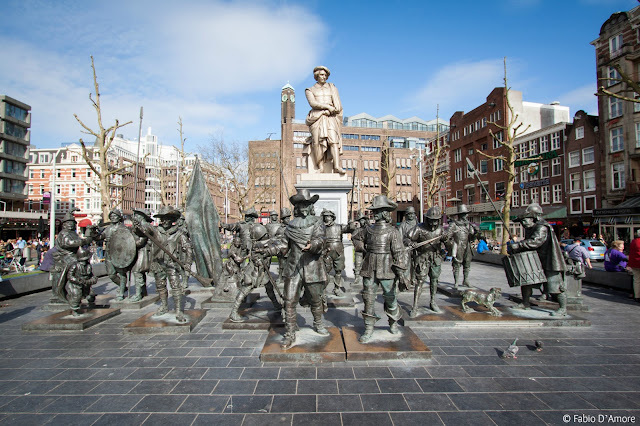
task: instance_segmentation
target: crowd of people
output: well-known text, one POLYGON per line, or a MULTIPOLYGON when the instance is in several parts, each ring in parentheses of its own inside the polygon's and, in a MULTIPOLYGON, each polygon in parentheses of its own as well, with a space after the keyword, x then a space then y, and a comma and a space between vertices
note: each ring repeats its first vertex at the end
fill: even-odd
POLYGON ((49 238, 33 238, 26 240, 20 236, 14 239, 0 240, 0 258, 9 261, 16 259, 23 267, 27 260, 35 260, 38 267, 40 265, 45 254, 49 248, 49 238))

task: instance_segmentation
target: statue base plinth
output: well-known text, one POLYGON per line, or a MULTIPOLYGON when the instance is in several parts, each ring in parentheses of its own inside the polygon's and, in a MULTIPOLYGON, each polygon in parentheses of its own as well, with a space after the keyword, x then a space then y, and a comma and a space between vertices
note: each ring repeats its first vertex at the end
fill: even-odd
POLYGON ((346 291, 344 296, 339 297, 332 294, 328 294, 326 295, 328 307, 332 308, 351 307, 355 306, 356 301, 353 295, 350 291, 346 291))
POLYGON ((246 319, 241 322, 236 322, 232 321, 228 318, 223 322, 222 327, 223 330, 268 330, 274 327, 284 327, 284 321, 280 311, 253 308, 241 310, 238 313, 246 319))
POLYGON ((409 327, 399 327, 400 332, 397 334, 391 334, 387 328, 376 328, 370 341, 366 343, 360 343, 359 339, 364 331, 364 327, 342 327, 342 330, 348 361, 392 360, 419 360, 431 358, 432 352, 409 327))
POLYGON ((62 312, 56 313, 22 325, 22 331, 52 331, 56 332, 63 331, 81 331, 112 318, 120 313, 120 309, 81 309, 79 310, 80 316, 72 316, 72 310, 68 309, 62 312))
POLYGON ((138 310, 143 308, 156 302, 160 299, 159 295, 148 295, 136 302, 130 301, 130 298, 119 301, 115 299, 111 299, 109 303, 110 307, 119 309, 124 310, 138 310))
POLYGON ((181 323, 177 321, 175 312, 170 312, 160 316, 154 317, 152 312, 145 315, 124 327, 124 334, 179 334, 190 333, 201 320, 203 319, 207 312, 206 310, 189 309, 184 311, 187 322, 181 323))
MULTIPOLYGON (((87 302, 85 298, 83 303, 81 303, 81 309, 106 309, 110 307, 110 303, 109 302, 113 296, 109 295, 102 294, 100 295, 96 295, 96 300, 92 303, 87 302)), ((69 309, 69 304, 65 302, 52 299, 48 304, 43 305, 40 309, 44 311, 55 312, 61 311, 69 309)))
MULTIPOLYGON (((327 173, 309 173, 300 175, 300 182, 294 185, 296 189, 308 189, 312 195, 319 195, 319 200, 315 203, 314 208, 316 215, 320 215, 323 209, 330 210, 336 214, 336 218, 335 222, 338 224, 348 224, 349 220, 349 209, 350 193, 353 186, 350 178, 347 174, 327 173)), ((350 240, 344 235, 343 239, 345 259, 345 273, 348 278, 354 278, 353 271, 353 246, 350 240)))
MULTIPOLYGON (((204 309, 223 308, 227 308, 234 304, 235 298, 235 293, 231 294, 227 297, 228 292, 223 294, 215 295, 201 302, 201 308, 204 309)), ((247 295, 244 301, 241 305, 242 308, 248 308, 254 305, 259 299, 260 295, 256 293, 251 293, 247 295)))
POLYGON ((270 331, 260 355, 261 362, 343 362, 347 359, 339 327, 327 327, 330 336, 322 336, 318 334, 310 328, 302 326, 296 334, 296 340, 293 347, 285 351, 281 347, 283 340, 284 328, 272 329, 270 331))
POLYGON ((476 287, 469 287, 459 286, 457 289, 453 284, 443 283, 439 282, 438 285, 438 292, 447 296, 452 297, 462 297, 462 293, 463 293, 467 290, 480 290, 476 287))

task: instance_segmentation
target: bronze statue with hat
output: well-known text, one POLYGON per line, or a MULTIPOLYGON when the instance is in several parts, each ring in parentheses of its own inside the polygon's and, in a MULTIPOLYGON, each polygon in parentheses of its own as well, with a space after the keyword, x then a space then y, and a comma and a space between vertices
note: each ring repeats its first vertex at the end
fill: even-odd
POLYGON ((236 233, 240 236, 240 239, 242 243, 242 247, 248 252, 250 252, 252 247, 252 243, 250 234, 251 226, 256 220, 259 216, 259 214, 254 207, 252 207, 244 211, 244 221, 229 224, 223 223, 220 224, 220 227, 225 230, 236 233))
POLYGON ((269 236, 269 238, 274 238, 278 230, 281 226, 281 224, 279 221, 278 212, 274 210, 272 210, 269 214, 269 221, 270 222, 265 225, 269 236))
MULTIPOLYGON (((516 219, 525 229, 524 240, 508 244, 508 252, 515 255, 525 252, 536 252, 546 279, 544 291, 548 294, 554 295, 559 305, 559 309, 551 314, 555 316, 566 316, 566 306, 567 302, 565 276, 567 269, 562 250, 552 227, 543 217, 543 211, 539 203, 531 203, 520 218, 516 219)), ((524 283, 521 287, 523 301, 518 307, 524 309, 530 309, 530 299, 534 287, 539 288, 541 284, 526 285, 524 283)))
MULTIPOLYGON (((397 226, 404 244, 405 239, 409 234, 418 224, 415 208, 413 206, 409 206, 405 212, 402 222, 397 226)), ((414 288, 415 286, 414 279, 415 281, 415 274, 413 266, 412 257, 408 255, 408 262, 407 267, 397 278, 398 285, 397 288, 401 291, 406 291, 414 288)))
POLYGON ((480 235, 479 228, 468 220, 468 215, 469 211, 466 205, 460 204, 457 209, 456 218, 449 221, 450 228, 449 229, 453 234, 453 241, 455 244, 455 256, 453 253, 453 244, 451 245, 450 252, 452 256, 452 263, 454 282, 454 286, 456 290, 459 286, 459 272, 462 265, 463 271, 463 279, 462 286, 469 287, 469 277, 471 269, 471 263, 473 255, 472 242, 476 240, 480 235))
POLYGON ((89 261, 92 254, 90 249, 81 247, 76 251, 76 261, 70 265, 66 273, 66 284, 64 288, 66 298, 72 310, 72 316, 80 316, 80 307, 82 299, 86 297, 89 302, 93 302, 96 298, 92 293, 91 286, 97 283, 97 279, 93 273, 91 265, 89 261))
POLYGON ((305 149, 309 156, 308 164, 310 173, 323 173, 325 169, 325 164, 334 172, 345 174, 340 164, 340 156, 342 152, 342 107, 338 91, 334 84, 326 82, 330 74, 328 67, 318 66, 313 69, 316 82, 312 87, 305 89, 305 94, 311 108, 305 121, 312 136, 306 142, 308 146, 305 149))
POLYGON ((355 224, 344 225, 335 223, 336 216, 334 212, 324 208, 321 215, 324 224, 325 246, 323 257, 329 280, 333 282, 333 294, 338 297, 343 297, 346 291, 342 276, 345 266, 345 261, 344 246, 342 240, 342 234, 354 232, 355 224), (330 273, 333 268, 334 274, 332 277, 330 273))
POLYGON ((150 269, 154 275, 157 291, 161 301, 161 306, 153 316, 157 317, 169 313, 168 302, 168 289, 170 287, 176 311, 176 321, 183 323, 188 321, 184 314, 183 305, 183 296, 185 292, 182 281, 184 269, 191 268, 192 260, 192 246, 186 234, 181 231, 177 222, 181 215, 180 211, 171 206, 163 205, 155 216, 160 220, 159 226, 153 227, 138 220, 133 221, 134 225, 142 230, 153 241, 151 256, 152 260, 150 269))
MULTIPOLYGON (((142 300, 147 294, 146 280, 147 274, 150 270, 151 260, 151 243, 147 235, 143 233, 139 227, 134 227, 133 233, 136 249, 136 256, 133 264, 131 268, 131 274, 132 280, 135 286, 136 294, 129 297, 129 301, 134 302, 142 300)), ((149 210, 140 208, 142 209, 133 209, 133 219, 149 226, 153 221, 149 210)))
POLYGON ((109 218, 110 222, 103 227, 101 232, 96 237, 96 241, 103 241, 105 246, 105 264, 108 276, 118 286, 116 299, 121 302, 126 297, 127 287, 127 274, 136 257, 137 251, 134 237, 132 233, 124 224, 124 216, 120 209, 112 209, 109 214, 109 218))
POLYGON ((64 292, 65 291, 67 268, 78 260, 76 255, 79 248, 83 246, 88 245, 93 241, 93 235, 82 236, 77 233, 77 224, 73 212, 79 209, 72 209, 65 214, 62 220, 62 229, 59 233, 55 241, 56 251, 53 255, 54 264, 51 270, 52 288, 52 303, 67 302, 64 292))
POLYGON ((361 272, 365 249, 364 248, 364 244, 361 238, 357 236, 366 231, 365 229, 369 224, 369 218, 363 211, 359 211, 356 220, 358 227, 352 232, 352 241, 354 249, 354 280, 353 285, 358 288, 362 285, 362 279, 361 272))
POLYGON ((428 209, 426 213, 426 222, 420 224, 413 229, 405 239, 408 246, 412 251, 417 283, 414 289, 414 297, 412 310, 409 317, 414 318, 418 316, 420 312, 419 304, 421 293, 428 277, 430 288, 430 309, 436 313, 440 313, 441 311, 436 302, 436 297, 438 285, 444 253, 443 244, 449 241, 451 233, 444 233, 442 226, 442 211, 437 205, 428 209))
POLYGON ((367 208, 372 211, 375 223, 364 228, 363 232, 357 234, 356 239, 363 243, 365 251, 361 272, 363 279, 363 286, 362 295, 364 302, 364 311, 362 312, 365 328, 363 335, 359 339, 362 344, 370 341, 373 335, 375 324, 379 318, 375 312, 375 303, 378 284, 382 288, 384 303, 384 310, 388 317, 390 334, 399 334, 398 322, 403 315, 397 302, 394 278, 407 267, 406 254, 399 231, 391 223, 391 212, 397 208, 397 204, 389 199, 384 195, 379 195, 374 198, 372 205, 367 208))
POLYGON ((322 222, 310 214, 313 204, 319 199, 318 195, 311 196, 308 189, 299 189, 296 194, 289 198, 294 207, 294 218, 288 223, 283 235, 270 241, 268 246, 260 249, 271 255, 282 253, 287 255, 283 266, 284 288, 285 335, 281 347, 285 350, 289 349, 295 345, 296 335, 298 328, 296 307, 302 288, 308 293, 313 317, 313 328, 317 334, 328 337, 329 333, 322 322, 323 308, 322 298, 327 280, 327 274, 321 257, 324 247, 324 235, 322 222))
MULTIPOLYGON (((291 219, 292 214, 290 209, 286 207, 282 207, 280 214, 280 226, 276 233, 276 238, 282 238, 287 226, 291 219)), ((281 288, 284 284, 284 279, 282 275, 283 267, 286 260, 286 255, 281 253, 277 254, 278 260, 278 273, 277 286, 281 288)))

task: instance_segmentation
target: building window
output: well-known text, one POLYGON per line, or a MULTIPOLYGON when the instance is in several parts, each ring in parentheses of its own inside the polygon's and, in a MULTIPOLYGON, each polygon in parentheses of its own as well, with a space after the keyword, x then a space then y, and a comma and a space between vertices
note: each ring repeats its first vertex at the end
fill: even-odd
POLYGON ((622 100, 617 98, 611 97, 609 99, 609 119, 611 119, 622 116, 622 100))
POLYGON ((555 158, 551 160, 552 170, 552 176, 560 176, 561 174, 561 159, 559 158, 555 158))
POLYGON ((562 185, 560 184, 556 184, 554 185, 553 186, 553 203, 558 203, 562 202, 562 185))
POLYGON ((43 180, 45 177, 45 171, 46 170, 42 169, 40 175, 40 176, 43 180))
POLYGON ((472 187, 467 189, 467 204, 473 204, 475 201, 475 188, 472 187))
POLYGON ((540 153, 544 153, 549 151, 549 141, 548 136, 545 135, 540 138, 540 153))
POLYGON ((521 206, 527 206, 529 203, 528 196, 529 194, 527 190, 522 190, 521 193, 521 206))
POLYGON ((538 154, 538 147, 537 140, 534 139, 534 140, 529 141, 529 156, 533 156, 538 154))
POLYGON ((594 163, 594 147, 587 147, 589 148, 584 148, 582 151, 582 164, 585 165, 594 163))
POLYGON ((574 151, 569 153, 569 163, 568 167, 570 168, 579 166, 580 164, 580 152, 578 151, 574 151))
POLYGON ((504 161, 501 159, 494 159, 494 171, 497 172, 503 170, 504 161))
POLYGON ((294 149, 302 149, 304 148, 304 144, 296 143, 294 143, 293 146, 294 149))
POLYGON ((457 148, 459 149, 454 150, 454 162, 460 162, 461 160, 461 148, 457 148))
POLYGON ((583 171, 583 175, 584 191, 592 191, 596 189, 596 185, 595 170, 591 170, 587 171, 583 171))
POLYGON ((512 202, 512 207, 518 207, 519 205, 519 191, 513 191, 511 200, 512 202))
MULTIPOLYGON (((636 148, 640 148, 640 123, 635 123, 636 142, 636 148)), ((634 105, 640 105, 638 103, 634 105)))
POLYGON ((609 80, 607 80, 607 86, 611 86, 616 84, 620 82, 621 80, 621 76, 618 72, 613 66, 609 66, 608 69, 608 76, 609 80))
POLYGON ((549 176, 549 161, 543 161, 545 162, 541 162, 541 167, 540 165, 541 171, 541 177, 544 178, 548 178, 549 176))
POLYGON ((578 192, 581 190, 580 179, 580 173, 572 173, 574 174, 570 174, 570 192, 578 192))
POLYGON ((531 202, 534 203, 539 203, 538 194, 538 188, 531 188, 531 202))
POLYGON ((454 176, 455 182, 458 182, 462 180, 462 168, 456 168, 455 171, 455 178, 454 176))
POLYGON ((596 197, 594 196, 585 196, 584 199, 584 212, 586 213, 590 213, 597 208, 596 205, 596 197))
POLYGON ((542 194, 541 200, 541 204, 549 204, 550 202, 550 187, 548 186, 543 186, 541 189, 541 196, 542 194))
POLYGON ((520 172, 520 178, 521 182, 527 182, 528 178, 528 171, 527 166, 522 166, 520 172))
POLYGON ((612 190, 619 190, 625 188, 625 174, 624 165, 623 161, 618 163, 614 163, 611 165, 612 181, 612 190))
POLYGON ((551 135, 551 150, 555 150, 560 149, 560 136, 559 132, 556 132, 551 135))
POLYGON ((582 213, 581 202, 582 204, 582 200, 580 197, 570 198, 570 213, 573 214, 582 213))
POLYGON ((622 127, 617 127, 619 128, 612 129, 610 132, 611 148, 611 152, 616 152, 624 150, 624 142, 623 131, 622 127))
POLYGON ((506 193, 505 186, 505 182, 496 182, 495 185, 495 193, 496 199, 502 199, 504 198, 506 193))
POLYGON ((584 137, 584 127, 582 126, 576 128, 575 136, 576 140, 583 139, 584 137))
POLYGON ((493 148, 496 149, 500 147, 501 145, 502 137, 502 133, 501 131, 494 134, 493 143, 493 148))
POLYGON ((616 56, 621 53, 622 46, 623 42, 623 38, 622 34, 617 34, 619 35, 614 36, 609 39, 609 47, 610 55, 612 58, 616 56))
POLYGON ((488 171, 488 160, 480 160, 480 165, 479 170, 481 174, 486 174, 488 171))

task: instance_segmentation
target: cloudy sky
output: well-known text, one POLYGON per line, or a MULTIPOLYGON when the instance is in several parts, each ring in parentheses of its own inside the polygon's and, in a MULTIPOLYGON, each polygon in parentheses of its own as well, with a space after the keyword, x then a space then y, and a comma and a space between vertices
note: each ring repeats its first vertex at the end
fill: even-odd
POLYGON ((236 142, 280 136, 280 89, 288 82, 297 90, 297 119, 303 119, 308 109, 303 90, 313 84, 312 67, 321 64, 331 68, 331 80, 340 90, 345 116, 365 112, 375 116, 391 114, 404 119, 415 115, 426 120, 435 119, 438 104, 441 118, 448 119, 456 110, 469 111, 481 103, 493 88, 502 85, 503 72, 502 57, 506 57, 511 88, 522 91, 526 101, 548 103, 556 100, 570 107, 572 116, 579 109, 596 114, 595 54, 590 42, 597 38, 601 25, 614 12, 631 9, 639 3, 634 0, 502 0, 473 1, 377 0, 359 1, 329 0, 193 1, 129 0, 3 0, 0 36, 3 58, 0 70, 0 92, 32 105, 32 146, 52 147, 84 137, 73 113, 94 129, 97 121, 88 96, 93 89, 90 58, 93 54, 100 84, 104 123, 134 121, 120 131, 128 138, 137 139, 139 108, 144 106, 143 132, 150 126, 164 144, 178 144, 177 117, 182 117, 188 150, 195 151, 214 137, 236 142))

